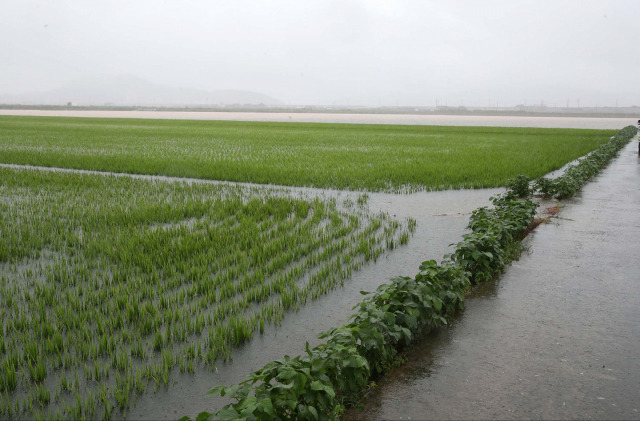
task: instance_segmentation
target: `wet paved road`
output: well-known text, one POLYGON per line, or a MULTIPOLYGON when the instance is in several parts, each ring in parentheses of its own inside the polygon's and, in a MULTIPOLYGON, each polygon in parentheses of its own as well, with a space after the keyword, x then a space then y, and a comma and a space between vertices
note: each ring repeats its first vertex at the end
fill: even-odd
POLYGON ((637 154, 637 141, 632 141, 606 170, 573 199, 561 202, 563 208, 558 218, 546 225, 541 225, 526 241, 531 250, 511 266, 497 282, 485 285, 468 300, 466 310, 449 327, 425 336, 409 352, 408 363, 385 376, 364 402, 364 411, 352 410, 346 419, 640 419, 640 161, 637 154))

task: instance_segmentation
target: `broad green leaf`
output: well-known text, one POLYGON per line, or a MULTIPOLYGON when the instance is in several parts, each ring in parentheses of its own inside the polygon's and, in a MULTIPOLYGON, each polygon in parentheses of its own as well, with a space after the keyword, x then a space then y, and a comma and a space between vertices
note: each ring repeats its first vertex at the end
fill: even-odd
POLYGON ((307 408, 308 410, 312 415, 314 420, 318 420, 319 419, 317 410, 316 409, 314 406, 309 405, 307 408))
MULTIPOLYGON (((237 411, 232 408, 227 406, 222 409, 215 414, 216 420, 231 421, 236 420, 236 421, 241 419, 241 415, 237 411)), ((204 418, 200 419, 200 414, 196 420, 197 421, 209 421, 214 418, 204 418)))
POLYGON ((267 398, 263 398, 265 399, 260 400, 258 404, 258 407, 265 413, 270 415, 274 415, 274 411, 273 406, 271 399, 267 398))
POLYGON ((434 297, 433 303, 435 310, 439 312, 440 310, 441 312, 442 304, 443 304, 441 300, 440 299, 436 297, 435 299, 434 297))
POLYGON ((322 384, 322 383, 318 381, 314 381, 311 385, 311 390, 316 391, 324 391, 329 395, 332 397, 335 397, 335 391, 330 386, 322 384))

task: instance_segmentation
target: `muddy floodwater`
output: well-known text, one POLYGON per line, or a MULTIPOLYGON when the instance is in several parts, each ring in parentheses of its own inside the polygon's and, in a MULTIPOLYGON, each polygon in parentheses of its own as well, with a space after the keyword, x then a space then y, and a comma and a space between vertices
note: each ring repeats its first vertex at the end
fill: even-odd
POLYGON ((529 127, 554 128, 615 129, 620 129, 628 125, 634 125, 638 122, 633 118, 556 117, 504 116, 433 115, 374 114, 288 113, 245 112, 199 112, 187 111, 183 112, 169 111, 78 111, 56 110, 0 110, 0 115, 45 116, 117 118, 181 119, 196 120, 213 120, 295 122, 330 123, 426 125, 463 126, 529 127))
POLYGON ((466 309, 450 326, 425 335, 406 352, 408 363, 389 372, 362 402, 363 410, 349 410, 347 420, 409 419, 640 419, 640 265, 640 163, 637 152, 637 141, 632 141, 606 170, 575 197, 561 203, 562 211, 552 223, 539 226, 527 240, 528 252, 510 266, 501 278, 474 291, 466 303, 466 309))

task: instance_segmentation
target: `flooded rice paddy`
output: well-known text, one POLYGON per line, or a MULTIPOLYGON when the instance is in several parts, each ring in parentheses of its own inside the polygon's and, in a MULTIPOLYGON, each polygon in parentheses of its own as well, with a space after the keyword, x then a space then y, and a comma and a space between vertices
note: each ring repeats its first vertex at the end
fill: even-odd
MULTIPOLYGON (((298 312, 288 311, 279 327, 266 325, 264 334, 257 335, 246 344, 233 350, 231 362, 216 361, 216 372, 202 366, 193 374, 182 374, 176 367, 171 373, 169 387, 161 387, 136 396, 131 407, 126 413, 128 419, 174 419, 186 414, 193 415, 202 410, 215 410, 223 401, 205 396, 207 390, 218 384, 230 384, 240 381, 250 372, 286 354, 297 355, 303 352, 305 341, 313 345, 318 343, 316 336, 323 331, 346 322, 353 308, 362 298, 360 291, 371 291, 394 276, 403 275, 414 276, 422 261, 434 258, 439 259, 448 251, 450 243, 456 242, 464 231, 470 212, 480 206, 488 205, 490 196, 500 193, 501 189, 484 190, 425 192, 403 195, 368 193, 368 211, 373 214, 382 212, 392 219, 402 221, 413 218, 417 221, 417 230, 408 245, 401 246, 378 257, 376 262, 367 264, 345 281, 344 287, 304 306, 298 312)), ((261 189, 272 194, 290 197, 333 199, 341 208, 358 201, 363 193, 305 188, 297 188, 243 184, 248 189, 261 189)), ((5 167, 40 172, 56 172, 153 180, 164 183, 190 183, 239 186, 234 183, 215 182, 196 179, 183 179, 138 175, 116 174, 53 168, 40 168, 15 165, 1 165, 5 167)))
MULTIPOLYGON (((126 414, 127 419, 175 419, 185 415, 195 416, 201 410, 213 411, 225 403, 224 399, 205 396, 208 389, 219 384, 233 384, 245 378, 248 373, 283 355, 298 355, 304 352, 306 341, 312 346, 320 342, 315 338, 320 332, 344 323, 352 313, 352 309, 362 298, 360 291, 371 291, 395 275, 414 276, 421 262, 430 259, 440 260, 444 254, 451 251, 450 244, 458 241, 464 232, 471 211, 482 206, 488 206, 490 197, 499 193, 501 189, 424 192, 402 195, 369 192, 369 209, 373 212, 381 211, 396 219, 414 218, 418 222, 416 231, 408 244, 385 253, 375 262, 364 266, 345 282, 344 287, 307 304, 296 312, 288 312, 279 327, 267 326, 264 333, 253 338, 249 343, 234 350, 232 362, 217 362, 215 371, 204 369, 193 374, 172 373, 170 386, 137 397, 134 405, 126 414)), ((459 388, 470 376, 483 380, 482 366, 497 372, 494 377, 485 377, 491 385, 497 382, 513 391, 522 381, 518 368, 501 367, 495 360, 478 362, 477 356, 493 355, 496 348, 503 347, 498 356, 509 356, 515 348, 528 346, 527 333, 540 332, 540 325, 554 327, 554 314, 548 314, 541 320, 518 320, 522 308, 542 308, 546 303, 539 300, 530 303, 529 298, 538 288, 536 270, 528 272, 532 279, 525 290, 505 280, 489 284, 475 291, 465 311, 452 325, 424 337, 408 354, 409 363, 395 370, 381 382, 365 405, 365 412, 351 412, 347 417, 355 419, 411 417, 415 419, 465 417, 464 413, 451 410, 451 406, 462 400, 468 400, 466 407, 476 411, 500 391, 492 386, 469 401, 469 395, 459 388), (443 402, 440 412, 424 407, 424 402, 443 402), (434 385, 430 380, 441 372, 445 382, 434 385), (488 345, 483 341, 485 337, 496 338, 496 344, 488 345), (513 309, 506 322, 500 318, 513 309), (509 376, 509 382, 504 381, 504 375, 509 376), (521 322, 528 328, 522 331, 521 322), (412 402, 404 409, 406 401, 412 402)), ((565 118, 558 122, 551 118, 541 121, 526 118, 527 123, 515 122, 516 117, 482 118, 484 124, 464 116, 456 118, 466 119, 467 124, 451 119, 451 125, 500 125, 545 124, 539 127, 621 128, 630 122, 604 121, 621 119, 586 119, 573 122, 565 118)), ((333 197, 340 203, 357 198, 358 192, 270 186, 287 195, 333 197)), ((520 412, 505 412, 493 408, 474 413, 479 417, 536 417, 532 409, 539 406, 534 394, 530 392, 525 404, 520 404, 520 412)), ((550 381, 540 384, 532 380, 528 383, 532 388, 558 390, 553 380, 556 369, 552 367, 541 372, 550 381)), ((613 374, 595 369, 588 373, 593 381, 618 379, 613 374)), ((168 181, 209 182, 200 180, 118 174, 123 177, 150 178, 168 181)), ((396 121, 377 121, 386 124, 445 124, 442 119, 432 123, 400 122, 395 115, 396 121)), ((39 171, 67 171, 96 174, 101 172, 40 168, 32 168, 39 171)), ((537 354, 526 351, 520 362, 525 368, 527 359, 537 359, 537 354)), ((506 408, 512 394, 506 393, 496 400, 506 408)), ((561 343, 570 343, 571 329, 564 329, 561 343)), ((579 316, 591 312, 578 308, 574 326, 579 326, 579 316)), ((550 283, 547 287, 549 297, 555 297, 555 287, 550 283)), ((155 113, 156 118, 183 118, 167 117, 165 113, 155 113)), ((129 115, 133 117, 155 118, 148 115, 129 115)), ((550 412, 559 416, 569 414, 564 412, 550 412)), ((215 113, 231 119, 229 113, 215 113)), ((636 370, 636 365, 630 364, 627 369, 636 370)), ((620 392, 630 384, 622 383, 620 392)), ((123 115, 105 115, 105 117, 123 117, 123 115)), ((1 165, 5 167, 25 168, 21 166, 1 165)), ((406 116, 412 118, 437 116, 406 116)), ((584 342, 595 339, 591 335, 584 342)), ((620 349, 626 349, 624 340, 620 349)), ((336 115, 345 119, 349 115, 336 115)), ((192 115, 188 118, 205 118, 192 115)))
MULTIPOLYGON (((304 352, 306 342, 313 346, 319 343, 318 334, 347 321, 352 312, 352 307, 361 301, 360 291, 372 291, 392 277, 400 275, 414 276, 422 260, 439 259, 450 250, 450 244, 458 241, 464 231, 471 211, 481 206, 489 205, 489 197, 500 193, 503 189, 482 189, 478 190, 425 192, 401 195, 380 193, 369 193, 368 205, 371 213, 382 212, 397 220, 416 219, 417 225, 415 233, 407 245, 401 246, 380 256, 375 263, 367 264, 351 276, 340 289, 308 303, 296 312, 288 312, 279 327, 267 325, 263 334, 257 335, 248 343, 234 349, 231 362, 216 361, 216 372, 203 367, 194 374, 181 373, 175 368, 171 374, 171 385, 167 388, 160 387, 155 393, 149 392, 136 397, 136 402, 126 414, 128 419, 174 419, 186 415, 195 416, 200 410, 214 410, 226 402, 219 398, 207 397, 206 392, 212 387, 219 384, 232 384, 242 380, 251 371, 258 369, 268 362, 286 355, 298 355, 304 352)), ((355 201, 361 193, 318 189, 269 186, 270 193, 279 191, 284 196, 335 198, 338 204, 355 201)), ((139 175, 100 173, 93 171, 30 167, 34 171, 75 173, 97 175, 101 174, 173 182, 220 184, 237 184, 202 180, 139 175)), ((22 168, 26 166, 0 164, 1 167, 22 168)), ((249 188, 266 188, 262 186, 242 184, 249 188)))

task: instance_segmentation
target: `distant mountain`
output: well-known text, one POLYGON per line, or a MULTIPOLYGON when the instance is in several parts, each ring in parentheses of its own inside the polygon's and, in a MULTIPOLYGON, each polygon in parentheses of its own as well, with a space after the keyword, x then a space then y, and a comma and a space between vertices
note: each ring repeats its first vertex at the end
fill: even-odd
POLYGON ((117 77, 76 81, 60 88, 48 91, 16 95, 0 95, 0 103, 9 104, 29 104, 58 105, 70 102, 76 105, 179 106, 248 105, 265 105, 269 106, 282 105, 281 101, 261 93, 239 90, 204 90, 189 88, 177 88, 164 86, 133 76, 115 76, 117 77))

